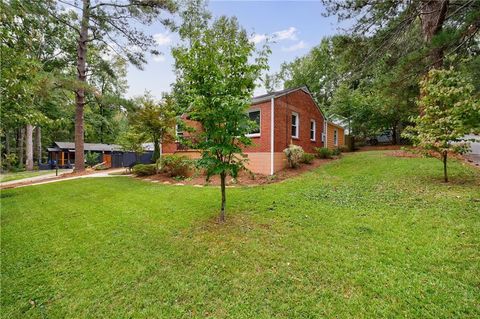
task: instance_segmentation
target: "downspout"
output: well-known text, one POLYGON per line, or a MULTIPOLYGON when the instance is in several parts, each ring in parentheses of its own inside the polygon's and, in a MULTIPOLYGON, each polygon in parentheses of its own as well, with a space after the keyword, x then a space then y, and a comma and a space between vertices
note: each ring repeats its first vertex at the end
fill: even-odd
POLYGON ((271 146, 270 159, 270 175, 273 175, 274 173, 274 97, 272 97, 271 100, 271 131, 270 142, 271 146))
POLYGON ((326 115, 324 115, 325 123, 324 122, 325 130, 325 143, 324 147, 327 148, 328 148, 328 119, 326 115))

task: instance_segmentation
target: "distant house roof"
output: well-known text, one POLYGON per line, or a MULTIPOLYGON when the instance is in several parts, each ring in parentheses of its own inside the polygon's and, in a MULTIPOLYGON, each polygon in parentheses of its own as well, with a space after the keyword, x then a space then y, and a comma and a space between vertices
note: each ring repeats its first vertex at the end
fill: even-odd
POLYGON ((302 86, 300 87, 290 88, 278 91, 272 92, 262 95, 254 97, 253 98, 251 102, 252 104, 256 104, 258 103, 267 101, 271 99, 272 97, 275 98, 285 95, 298 90, 301 90, 310 95, 310 92, 306 86, 302 86))
MULTIPOLYGON (((122 149, 121 145, 111 144, 87 143, 84 143, 84 150, 87 151, 121 151, 122 149)), ((75 149, 75 143, 71 142, 54 142, 56 147, 60 149, 75 149)))

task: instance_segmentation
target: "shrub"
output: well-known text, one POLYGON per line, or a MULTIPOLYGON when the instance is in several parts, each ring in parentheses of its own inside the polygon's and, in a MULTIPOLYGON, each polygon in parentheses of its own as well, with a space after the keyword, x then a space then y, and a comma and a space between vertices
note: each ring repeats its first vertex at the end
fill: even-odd
POLYGON ((300 146, 295 145, 291 144, 289 147, 284 150, 285 155, 286 153, 288 163, 291 168, 295 168, 299 166, 302 160, 304 152, 302 147, 300 146))
POLYGON ((315 148, 315 149, 317 153, 317 157, 323 159, 327 159, 332 157, 332 152, 327 148, 324 147, 320 148, 315 148))
POLYGON ((305 153, 304 153, 302 157, 301 162, 307 164, 311 164, 313 161, 315 156, 313 154, 305 153))
POLYGON ((341 149, 339 148, 334 148, 331 153, 332 153, 333 156, 340 156, 341 154, 341 149))
POLYGON ((161 163, 162 171, 166 172, 172 177, 187 177, 190 175, 194 165, 192 160, 185 156, 173 155, 163 156, 161 163))
POLYGON ((340 148, 339 146, 339 149, 342 153, 349 152, 349 148, 345 146, 341 146, 340 148))
POLYGON ((133 165, 132 171, 135 175, 140 176, 148 176, 156 174, 156 165, 154 164, 138 164, 134 166, 133 165))
POLYGON ((91 167, 98 163, 100 154, 99 153, 87 152, 85 156, 85 159, 87 166, 91 167))
POLYGON ((95 168, 93 169, 98 170, 104 170, 108 169, 108 167, 102 164, 95 166, 95 168))

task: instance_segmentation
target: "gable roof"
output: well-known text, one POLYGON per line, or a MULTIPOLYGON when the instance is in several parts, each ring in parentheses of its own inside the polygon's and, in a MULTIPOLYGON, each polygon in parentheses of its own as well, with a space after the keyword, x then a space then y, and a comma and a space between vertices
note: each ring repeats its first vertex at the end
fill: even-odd
MULTIPOLYGON (((120 145, 112 144, 89 143, 84 143, 84 150, 87 151, 119 151, 122 149, 120 145)), ((60 149, 75 149, 75 143, 73 142, 54 142, 55 145, 60 149)))
POLYGON ((263 102, 271 100, 271 98, 277 98, 291 93, 296 91, 301 90, 310 96, 310 97, 321 114, 325 119, 327 118, 324 113, 318 105, 312 95, 310 91, 306 85, 302 86, 286 89, 269 93, 255 97, 252 99, 251 104, 254 105, 263 102))
POLYGON ((267 101, 271 99, 273 96, 273 98, 277 98, 299 90, 301 90, 310 95, 311 95, 309 91, 307 86, 299 86, 301 87, 290 88, 272 92, 263 95, 257 96, 252 98, 251 103, 254 104, 267 101))

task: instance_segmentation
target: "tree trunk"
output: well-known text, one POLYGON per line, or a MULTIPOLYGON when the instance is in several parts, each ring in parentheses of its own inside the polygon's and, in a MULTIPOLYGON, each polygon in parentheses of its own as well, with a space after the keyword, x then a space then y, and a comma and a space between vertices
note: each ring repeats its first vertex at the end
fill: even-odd
POLYGON ((225 222, 225 214, 226 196, 226 173, 222 173, 220 174, 221 182, 221 193, 222 197, 221 202, 221 210, 219 220, 219 222, 225 222))
MULTIPOLYGON (((9 157, 11 149, 10 148, 10 144, 8 131, 6 131, 5 134, 5 155, 9 157)), ((7 171, 10 171, 11 167, 11 163, 9 158, 8 159, 4 161, 6 162, 6 167, 7 171)))
POLYGON ((444 174, 444 182, 446 183, 448 182, 447 167, 447 159, 448 153, 447 151, 443 151, 443 158, 444 174))
POLYGON ((25 130, 23 127, 19 129, 17 143, 18 154, 19 168, 22 168, 24 165, 24 140, 25 130))
MULTIPOLYGON (((449 0, 423 0, 420 4, 421 8, 420 17, 421 21, 422 33, 424 40, 427 45, 431 44, 432 38, 441 31, 446 17, 446 13, 449 5, 449 0)), ((430 53, 431 68, 441 68, 443 64, 443 58, 444 52, 442 48, 434 48, 430 53)))
POLYGON ((87 46, 90 11, 90 0, 83 0, 82 16, 80 33, 77 42, 77 78, 81 84, 76 90, 75 132, 75 171, 81 172, 85 170, 84 155, 84 116, 85 94, 84 84, 86 84, 86 68, 87 46))
POLYGON ((38 164, 41 164, 42 160, 42 151, 41 132, 41 127, 37 125, 35 128, 35 153, 36 151, 35 157, 37 161, 38 164))
POLYGON ((33 170, 33 127, 31 124, 27 124, 26 127, 26 170, 31 171, 33 170))
POLYGON ((398 144, 397 137, 397 126, 398 125, 394 124, 392 130, 392 143, 393 145, 397 145, 398 144))

